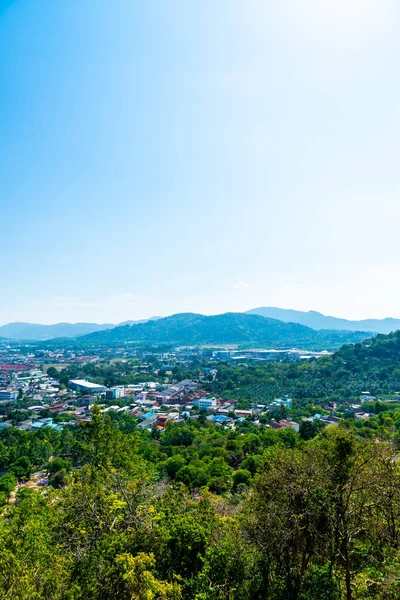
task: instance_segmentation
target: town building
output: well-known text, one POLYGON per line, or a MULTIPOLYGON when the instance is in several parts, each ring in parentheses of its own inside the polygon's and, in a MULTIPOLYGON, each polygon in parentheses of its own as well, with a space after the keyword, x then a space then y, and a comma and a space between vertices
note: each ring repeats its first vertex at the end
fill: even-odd
POLYGON ((291 409, 292 405, 292 399, 290 398, 286 395, 285 395, 281 397, 283 398, 275 399, 275 400, 272 404, 278 405, 279 406, 283 406, 287 409, 291 409))
POLYGON ((124 387, 120 386, 117 386, 106 390, 106 398, 109 399, 116 399, 121 398, 125 396, 125 391, 124 387))
POLYGON ((18 391, 13 389, 5 388, 7 389, 0 389, 0 401, 6 402, 10 402, 15 401, 18 399, 18 391))
POLYGON ((199 410, 208 410, 213 409, 217 407, 217 400, 214 396, 214 398, 202 398, 198 400, 198 404, 199 410))
POLYGON ((89 394, 93 394, 104 393, 108 389, 104 386, 84 380, 69 380, 69 387, 77 391, 81 392, 85 392, 89 394))
POLYGON ((297 433, 299 430, 299 424, 295 422, 283 419, 279 421, 279 422, 282 427, 290 427, 294 429, 297 433))

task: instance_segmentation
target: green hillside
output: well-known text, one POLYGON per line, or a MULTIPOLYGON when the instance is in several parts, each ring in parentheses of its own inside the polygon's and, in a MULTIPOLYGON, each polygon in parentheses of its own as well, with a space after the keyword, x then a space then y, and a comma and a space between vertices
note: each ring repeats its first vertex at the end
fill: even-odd
POLYGON ((113 329, 90 334, 79 338, 80 343, 107 344, 134 342, 170 343, 184 345, 217 344, 223 343, 264 345, 282 347, 294 347, 314 349, 324 349, 337 348, 344 344, 357 342, 370 336, 367 332, 319 331, 294 323, 288 323, 255 315, 239 313, 226 313, 221 315, 211 316, 189 313, 182 313, 154 321, 130 326, 117 327, 113 329))
POLYGON ((381 334, 364 342, 344 346, 333 355, 306 362, 280 362, 257 364, 256 366, 238 365, 235 369, 228 364, 219 368, 218 381, 214 384, 213 393, 224 393, 256 401, 271 400, 282 394, 289 394, 301 401, 312 401, 317 404, 324 400, 358 399, 363 391, 367 391, 374 395, 392 395, 400 391, 400 331, 387 335, 381 334), (234 391, 239 386, 239 391, 234 391))

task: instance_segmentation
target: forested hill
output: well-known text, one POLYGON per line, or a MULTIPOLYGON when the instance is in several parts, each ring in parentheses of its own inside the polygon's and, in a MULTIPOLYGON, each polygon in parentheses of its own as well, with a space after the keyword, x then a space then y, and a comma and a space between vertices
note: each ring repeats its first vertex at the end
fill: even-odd
POLYGON ((400 330, 387 335, 381 334, 364 342, 349 346, 345 346, 333 355, 332 364, 332 375, 338 388, 346 381, 350 383, 357 381, 359 386, 373 393, 391 393, 400 391, 400 330))
POLYGON ((349 346, 345 346, 333 355, 336 360, 342 359, 346 360, 348 366, 352 365, 359 368, 364 364, 371 366, 371 361, 381 368, 389 363, 393 367, 397 366, 400 370, 400 329, 387 335, 381 334, 359 343, 349 346))
POLYGON ((190 313, 182 313, 154 321, 130 326, 117 327, 111 330, 93 333, 79 338, 81 343, 104 343, 111 344, 129 342, 140 342, 171 343, 185 345, 214 344, 220 344, 224 343, 265 345, 279 347, 295 347, 311 349, 333 349, 347 343, 353 343, 367 338, 370 334, 366 332, 326 331, 316 331, 310 328, 294 323, 285 323, 281 321, 260 316, 240 313, 229 313, 213 316, 207 316, 190 313))
POLYGON ((214 385, 213 393, 237 397, 259 402, 269 401, 283 394, 289 394, 301 402, 318 404, 326 400, 358 400, 363 390, 377 396, 393 396, 400 391, 400 331, 387 335, 381 334, 364 342, 345 346, 332 355, 306 362, 279 362, 259 364, 255 366, 237 365, 235 370, 229 365, 219 367, 218 380, 214 385))

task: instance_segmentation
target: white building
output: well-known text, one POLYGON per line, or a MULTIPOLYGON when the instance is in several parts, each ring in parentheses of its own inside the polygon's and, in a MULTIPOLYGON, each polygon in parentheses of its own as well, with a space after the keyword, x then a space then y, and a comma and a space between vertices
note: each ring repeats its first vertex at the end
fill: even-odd
POLYGON ((69 387, 77 391, 94 394, 98 393, 102 393, 106 392, 106 387, 101 385, 84 380, 69 380, 69 387))
POLYGON ((213 409, 217 407, 217 400, 214 396, 213 398, 203 398, 199 399, 198 404, 200 410, 208 410, 213 409))

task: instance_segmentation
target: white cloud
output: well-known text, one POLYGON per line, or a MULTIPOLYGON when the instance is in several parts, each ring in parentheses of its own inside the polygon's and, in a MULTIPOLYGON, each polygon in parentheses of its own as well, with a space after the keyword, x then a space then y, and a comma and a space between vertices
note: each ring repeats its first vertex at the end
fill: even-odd
POLYGON ((233 287, 234 289, 239 290, 243 290, 249 288, 249 285, 247 283, 243 282, 237 282, 233 287))

